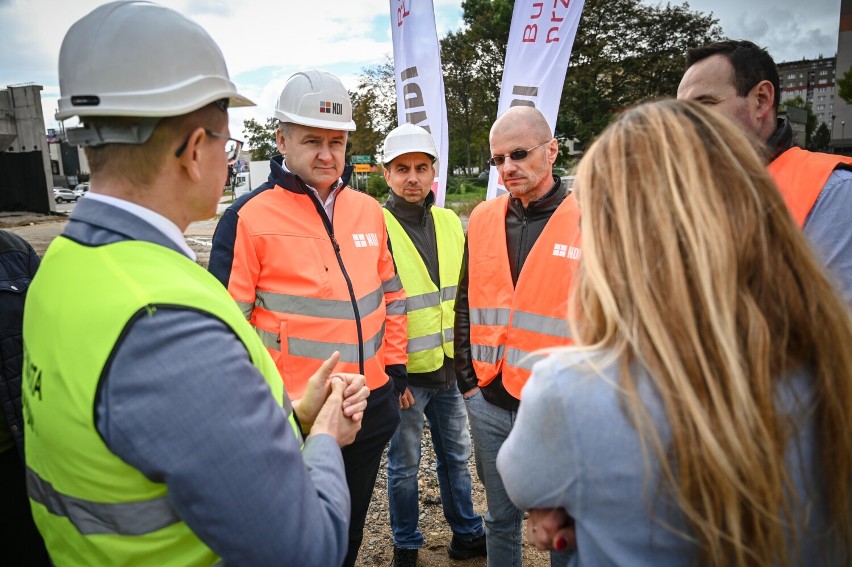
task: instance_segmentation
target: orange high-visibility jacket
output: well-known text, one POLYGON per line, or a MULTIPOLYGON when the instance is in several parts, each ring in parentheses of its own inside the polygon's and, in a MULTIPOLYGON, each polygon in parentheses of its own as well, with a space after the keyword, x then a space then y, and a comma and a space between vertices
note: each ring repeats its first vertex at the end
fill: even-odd
MULTIPOLYGON (((368 388, 375 390, 388 382, 385 365, 407 364, 407 330, 405 310, 406 297, 388 246, 388 237, 380 204, 370 196, 345 187, 335 197, 333 223, 329 224, 317 197, 293 175, 279 169, 279 178, 239 200, 227 214, 237 215, 232 246, 233 256, 229 274, 219 275, 270 352, 283 379, 288 395, 293 399, 302 398, 308 377, 336 350, 340 352, 338 371, 365 374, 368 388)), ((215 238, 211 266, 219 262, 232 243, 222 242, 229 230, 224 229, 215 238)), ((234 221, 223 217, 220 226, 234 221)))
POLYGON ((788 208, 797 224, 801 228, 824 186, 833 171, 842 165, 852 165, 852 158, 846 156, 807 151, 797 147, 791 147, 769 164, 768 169, 780 191, 788 208))
POLYGON ((504 388, 518 399, 534 362, 541 357, 528 355, 539 349, 570 344, 567 316, 570 286, 581 255, 578 204, 573 194, 568 195, 553 214, 527 257, 514 288, 507 253, 505 219, 510 195, 506 194, 478 205, 469 219, 468 238, 469 309, 471 354, 479 386, 487 386, 501 371, 504 388))

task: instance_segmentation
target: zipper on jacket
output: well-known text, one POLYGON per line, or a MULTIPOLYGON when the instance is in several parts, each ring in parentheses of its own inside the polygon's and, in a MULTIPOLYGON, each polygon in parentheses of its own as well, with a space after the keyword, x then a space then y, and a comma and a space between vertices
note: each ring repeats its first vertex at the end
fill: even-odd
MULTIPOLYGON (((350 296, 350 300, 353 308, 358 339, 359 365, 359 373, 364 375, 364 369, 365 365, 364 356, 364 343, 361 319, 356 297, 354 293, 354 288, 343 261, 340 251, 340 247, 334 234, 333 226, 317 196, 313 192, 308 190, 306 192, 311 199, 326 229, 335 253, 338 263, 347 285, 350 296)), ((341 193, 338 193, 334 203, 335 205, 341 193)))
POLYGON ((516 263, 516 268, 517 272, 514 278, 515 286, 519 278, 523 263, 525 263, 526 258, 522 255, 525 248, 527 236, 527 228, 528 222, 527 211, 526 207, 522 207, 522 217, 521 234, 519 239, 516 263))

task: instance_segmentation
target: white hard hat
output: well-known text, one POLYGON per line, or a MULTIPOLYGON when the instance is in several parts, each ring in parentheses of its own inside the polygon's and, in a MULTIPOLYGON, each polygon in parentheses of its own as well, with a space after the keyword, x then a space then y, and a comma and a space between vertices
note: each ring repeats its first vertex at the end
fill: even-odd
POLYGON ((425 128, 409 123, 404 123, 390 132, 385 139, 382 150, 382 164, 388 164, 394 159, 403 154, 417 152, 421 152, 430 156, 433 160, 437 160, 438 154, 431 134, 425 128))
POLYGON ((187 114, 217 100, 228 99, 231 106, 254 106, 252 102, 239 94, 230 79, 221 50, 205 30, 174 10, 146 1, 119 1, 100 6, 78 21, 69 29, 62 43, 59 60, 60 97, 56 119, 62 120, 72 117, 115 116, 160 118, 187 114))
POLYGON ((327 72, 318 70, 310 70, 290 75, 279 97, 273 116, 282 122, 333 130, 355 131, 356 127, 352 117, 352 107, 348 92, 338 77, 327 72))

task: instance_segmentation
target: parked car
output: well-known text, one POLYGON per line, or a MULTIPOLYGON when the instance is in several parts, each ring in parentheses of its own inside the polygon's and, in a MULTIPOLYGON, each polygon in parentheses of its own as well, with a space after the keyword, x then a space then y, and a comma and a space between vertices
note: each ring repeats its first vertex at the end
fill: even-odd
POLYGON ((67 188, 61 187, 54 187, 53 192, 54 199, 56 203, 71 202, 75 202, 79 199, 79 195, 78 195, 73 191, 67 188))
POLYGON ((89 190, 89 183, 82 183, 77 185, 73 190, 74 193, 78 195, 78 197, 84 197, 89 190))

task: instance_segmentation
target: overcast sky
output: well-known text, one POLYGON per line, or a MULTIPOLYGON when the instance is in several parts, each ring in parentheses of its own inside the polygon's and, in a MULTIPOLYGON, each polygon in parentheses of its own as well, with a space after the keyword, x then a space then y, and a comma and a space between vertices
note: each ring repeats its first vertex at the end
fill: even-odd
MULTIPOLYGON (((162 4, 169 6, 198 21, 215 39, 224 53, 232 78, 240 91, 259 105, 253 109, 232 110, 231 130, 236 135, 240 134, 243 119, 251 117, 263 121, 268 116, 287 77, 296 70, 313 67, 322 68, 338 75, 352 89, 362 68, 382 62, 384 57, 392 53, 389 0, 162 0, 162 4)), ((103 2, 96 0, 0 0, 0 87, 23 83, 41 84, 46 128, 58 127, 53 117, 59 92, 57 73, 58 54, 63 36, 72 23, 103 2)), ((834 55, 836 50, 840 0, 690 0, 692 10, 715 13, 725 34, 733 38, 747 38, 767 48, 777 62, 834 55)), ((434 0, 439 37, 462 26, 461 0, 434 0)), ((642 0, 656 5, 657 0, 642 0)))

